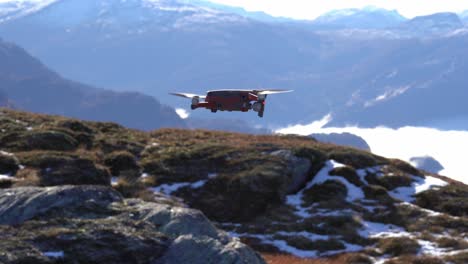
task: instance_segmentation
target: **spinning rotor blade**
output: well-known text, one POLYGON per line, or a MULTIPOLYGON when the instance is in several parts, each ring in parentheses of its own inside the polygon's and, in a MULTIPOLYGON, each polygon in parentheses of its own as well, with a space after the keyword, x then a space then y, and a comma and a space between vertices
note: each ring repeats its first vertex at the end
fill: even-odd
POLYGON ((169 94, 177 96, 191 99, 192 98, 197 97, 203 99, 207 98, 205 97, 207 96, 194 94, 188 93, 169 93, 169 94))
POLYGON ((273 94, 286 93, 294 91, 292 90, 286 90, 276 89, 273 89, 269 90, 258 90, 258 95, 266 95, 273 94))

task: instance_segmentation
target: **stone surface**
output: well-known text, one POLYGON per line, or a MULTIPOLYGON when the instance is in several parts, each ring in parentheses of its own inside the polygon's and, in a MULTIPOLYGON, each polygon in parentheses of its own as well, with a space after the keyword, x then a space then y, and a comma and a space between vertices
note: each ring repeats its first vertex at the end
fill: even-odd
POLYGON ((0 242, 0 263, 188 263, 265 263, 261 257, 251 249, 237 240, 229 237, 226 233, 215 228, 205 216, 198 210, 158 204, 135 199, 124 200, 119 193, 109 187, 99 186, 59 186, 57 187, 21 187, 0 190, 0 233, 2 238, 0 242))

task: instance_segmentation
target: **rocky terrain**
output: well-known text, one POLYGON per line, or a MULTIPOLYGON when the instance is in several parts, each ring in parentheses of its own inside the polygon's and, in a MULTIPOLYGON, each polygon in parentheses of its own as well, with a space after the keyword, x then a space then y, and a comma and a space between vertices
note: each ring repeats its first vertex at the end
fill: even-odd
POLYGON ((466 263, 468 259, 468 187, 447 178, 421 171, 402 161, 380 157, 363 150, 318 142, 314 138, 294 136, 266 136, 196 130, 165 129, 146 132, 128 129, 112 123, 87 122, 55 116, 40 115, 3 109, 0 113, 0 194, 0 262, 21 263, 131 262, 136 263, 263 263, 262 258, 250 248, 262 254, 268 262, 274 263, 271 256, 340 259, 340 263, 466 263))

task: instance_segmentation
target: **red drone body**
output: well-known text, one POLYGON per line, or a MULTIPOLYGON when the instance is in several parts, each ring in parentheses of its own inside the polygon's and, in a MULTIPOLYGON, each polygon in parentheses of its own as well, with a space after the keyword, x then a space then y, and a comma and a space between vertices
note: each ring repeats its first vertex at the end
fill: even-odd
POLYGON ((236 111, 247 112, 250 110, 257 112, 259 117, 262 117, 265 109, 265 102, 267 95, 279 93, 291 92, 291 90, 215 90, 211 91, 208 91, 206 96, 183 93, 170 93, 174 95, 192 99, 191 109, 204 108, 211 110, 214 113, 218 111, 236 111), (203 102, 199 101, 204 98, 203 102))

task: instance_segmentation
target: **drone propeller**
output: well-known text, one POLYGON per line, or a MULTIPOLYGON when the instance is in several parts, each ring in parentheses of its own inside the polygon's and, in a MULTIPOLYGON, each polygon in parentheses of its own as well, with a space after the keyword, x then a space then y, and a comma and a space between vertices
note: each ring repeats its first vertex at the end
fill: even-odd
POLYGON ((286 93, 294 91, 292 90, 287 90, 275 89, 271 89, 269 90, 256 90, 257 94, 260 95, 266 95, 273 94, 286 93))
POLYGON ((205 99, 206 97, 207 96, 194 94, 188 93, 171 93, 169 94, 173 95, 186 98, 190 98, 199 97, 197 98, 205 99))

